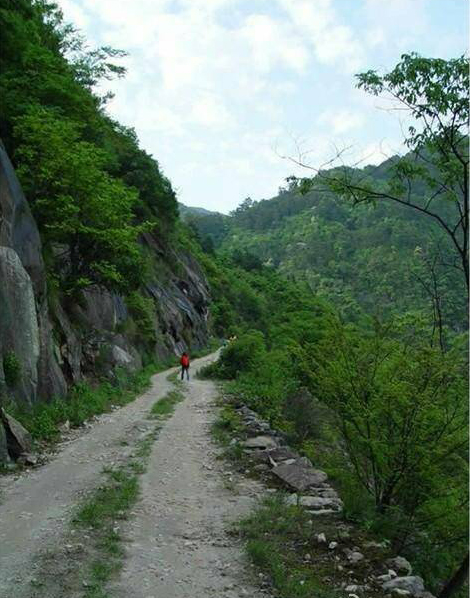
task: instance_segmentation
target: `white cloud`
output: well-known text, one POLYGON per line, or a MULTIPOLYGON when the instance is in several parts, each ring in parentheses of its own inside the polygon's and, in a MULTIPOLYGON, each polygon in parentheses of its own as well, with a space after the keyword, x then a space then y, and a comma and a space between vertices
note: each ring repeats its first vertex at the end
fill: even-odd
POLYGON ((76 27, 85 29, 89 25, 89 21, 87 17, 86 12, 77 4, 72 0, 62 0, 60 3, 62 9, 67 16, 67 17, 76 27))
POLYGON ((232 121, 231 116, 220 98, 213 94, 205 94, 198 98, 193 104, 190 116, 192 121, 195 123, 207 126, 224 127, 230 126, 232 121))
POLYGON ((350 27, 342 23, 334 8, 331 0, 281 0, 277 0, 295 25, 299 35, 313 46, 317 59, 321 62, 327 64, 337 64, 348 72, 353 72, 363 64, 365 59, 364 49, 359 38, 350 27))
POLYGON ((429 29, 427 12, 429 0, 365 0, 365 11, 367 35, 366 40, 370 47, 381 46, 389 50, 396 49, 398 58, 400 52, 408 52, 414 48, 416 38, 421 35, 429 29))
POLYGON ((347 109, 342 109, 337 111, 329 110, 326 111, 321 114, 318 119, 319 124, 322 124, 330 128, 335 135, 340 135, 355 129, 359 128, 364 125, 365 121, 364 115, 347 109))
MULTIPOLYGON (((402 50, 421 49, 415 43, 417 35, 430 32, 429 23, 423 12, 428 0, 264 0, 58 0, 67 18, 73 20, 95 44, 111 44, 128 51, 126 79, 103 84, 117 94, 109 106, 110 113, 124 124, 135 127, 144 147, 158 159, 176 187, 181 189, 182 200, 193 205, 202 203, 221 210, 231 208, 248 194, 255 198, 272 195, 295 167, 290 162, 280 159, 273 148, 288 140, 287 130, 296 134, 311 131, 308 158, 317 166, 334 153, 333 140, 340 146, 346 134, 350 143, 361 142, 376 160, 381 156, 373 140, 389 136, 393 126, 399 128, 395 120, 375 109, 378 100, 354 89, 353 73, 370 68, 376 68, 402 50)), ((278 152, 287 155, 295 155, 295 146, 292 151, 278 152)))
POLYGON ((303 71, 307 65, 309 57, 307 49, 296 37, 289 24, 277 21, 266 15, 254 14, 247 17, 240 33, 250 46, 254 66, 261 72, 269 72, 278 64, 294 70, 303 71))

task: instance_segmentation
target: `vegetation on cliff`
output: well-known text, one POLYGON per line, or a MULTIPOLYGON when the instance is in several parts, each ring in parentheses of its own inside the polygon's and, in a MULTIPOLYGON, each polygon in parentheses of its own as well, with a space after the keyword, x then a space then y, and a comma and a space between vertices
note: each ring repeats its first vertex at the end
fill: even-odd
POLYGON ((69 25, 64 24, 60 10, 54 2, 5 1, 0 9, 0 23, 2 54, 0 58, 0 135, 13 161, 39 227, 45 251, 49 259, 49 274, 62 289, 69 292, 97 284, 124 292, 136 289, 143 281, 145 260, 139 238, 143 231, 154 230, 158 236, 167 238, 173 233, 178 211, 175 193, 154 159, 140 148, 134 131, 112 120, 105 112, 108 96, 99 96, 96 86, 100 79, 125 75, 125 69, 118 63, 123 53, 107 47, 90 51, 81 35, 69 25))

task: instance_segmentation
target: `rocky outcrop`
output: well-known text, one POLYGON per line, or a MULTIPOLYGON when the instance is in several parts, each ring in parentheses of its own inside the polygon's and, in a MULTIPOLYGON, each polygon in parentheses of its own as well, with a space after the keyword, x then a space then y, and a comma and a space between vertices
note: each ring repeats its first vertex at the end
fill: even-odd
POLYGON ((45 291, 45 272, 42 254, 42 248, 39 233, 28 203, 24 195, 11 163, 3 146, 0 141, 0 246, 12 247, 18 255, 23 266, 30 276, 36 295, 42 295, 45 291))
POLYGON ((0 463, 4 463, 8 461, 9 459, 9 455, 7 445, 7 441, 6 432, 2 422, 0 421, 0 463))
POLYGON ((33 400, 37 392, 39 349, 39 332, 34 294, 31 279, 23 266, 17 253, 11 247, 0 247, 0 304, 1 308, 0 329, 0 346, 3 356, 0 375, 4 387, 10 387, 17 395, 26 400, 33 400), (10 368, 15 368, 16 373, 14 381, 8 373, 8 358, 11 363, 10 368))
POLYGON ((186 349, 203 347, 207 340, 208 286, 197 262, 189 255, 147 233, 142 238, 147 254, 151 255, 154 268, 144 289, 139 290, 153 304, 153 341, 145 340, 124 297, 103 288, 89 288, 73 300, 56 292, 52 295, 48 292, 46 270, 42 255, 41 239, 33 215, 5 150, 0 142, 0 400, 5 397, 27 404, 66 395, 69 386, 85 378, 106 376, 113 377, 117 368, 132 371, 141 368, 144 354, 147 360, 162 361, 186 349), (16 370, 14 377, 3 370, 5 361, 16 370))
POLYGON ((408 593, 406 595, 418 596, 425 591, 423 580, 420 576, 408 576, 398 577, 398 576, 393 579, 384 583, 382 587, 384 591, 392 593, 395 590, 402 590, 408 593))
POLYGON ((6 394, 22 402, 33 403, 40 396, 63 395, 66 391, 65 380, 54 356, 47 301, 46 274, 42 256, 42 248, 37 226, 9 159, 2 145, 0 143, 0 396, 6 394), (18 361, 19 373, 18 380, 8 385, 3 367, 6 354, 18 361))
POLYGON ((260 420, 255 412, 243 405, 238 411, 244 423, 245 431, 249 434, 264 431, 262 436, 257 435, 244 440, 239 443, 243 450, 256 460, 266 464, 266 469, 291 490, 296 491, 287 497, 287 504, 302 506, 313 515, 327 515, 341 513, 343 505, 338 495, 328 482, 328 477, 326 473, 314 467, 308 458, 300 456, 285 445, 282 435, 272 429, 268 423, 260 420))
POLYGON ((31 451, 32 447, 32 438, 28 431, 14 418, 1 409, 0 412, 0 422, 5 432, 7 449, 10 456, 16 459, 22 455, 31 451))
POLYGON ((304 491, 312 487, 321 487, 323 483, 327 481, 327 476, 323 471, 313 468, 311 463, 304 456, 292 462, 281 463, 272 469, 272 473, 295 490, 300 491, 304 491))

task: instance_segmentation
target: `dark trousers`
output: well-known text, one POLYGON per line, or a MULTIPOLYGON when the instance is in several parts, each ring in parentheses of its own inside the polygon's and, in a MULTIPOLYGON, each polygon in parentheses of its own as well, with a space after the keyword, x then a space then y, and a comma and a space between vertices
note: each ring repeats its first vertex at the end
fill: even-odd
POLYGON ((185 372, 186 372, 187 380, 189 380, 189 366, 182 366, 181 373, 181 381, 182 379, 183 381, 185 372))

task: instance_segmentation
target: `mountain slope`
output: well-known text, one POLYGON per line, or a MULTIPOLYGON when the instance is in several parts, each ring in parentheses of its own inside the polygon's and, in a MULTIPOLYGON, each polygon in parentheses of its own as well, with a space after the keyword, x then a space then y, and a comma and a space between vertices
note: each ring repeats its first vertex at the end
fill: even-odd
MULTIPOLYGON (((413 210, 385 202, 375 205, 353 205, 325 190, 316 189, 304 194, 292 185, 274 198, 257 202, 246 201, 228 217, 203 216, 192 220, 202 238, 207 237, 224 253, 242 259, 248 253, 288 277, 307 282, 314 293, 333 303, 347 319, 357 320, 364 312, 382 317, 410 309, 419 310, 428 313, 433 311, 435 298, 429 290, 434 281, 446 326, 456 331, 464 330, 466 325, 465 297, 460 291, 459 271, 437 264, 452 259, 452 246, 432 220, 413 210)), ((389 166, 388 161, 377 168, 368 167, 364 170, 369 172, 376 184, 380 185, 389 166)))

